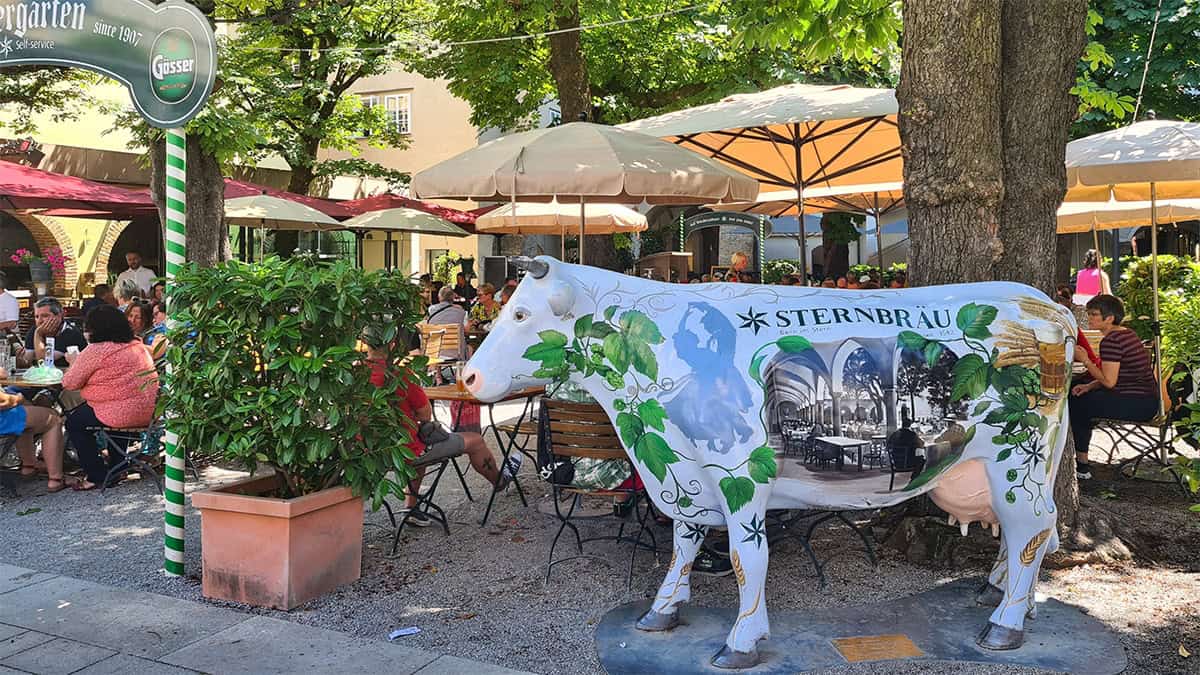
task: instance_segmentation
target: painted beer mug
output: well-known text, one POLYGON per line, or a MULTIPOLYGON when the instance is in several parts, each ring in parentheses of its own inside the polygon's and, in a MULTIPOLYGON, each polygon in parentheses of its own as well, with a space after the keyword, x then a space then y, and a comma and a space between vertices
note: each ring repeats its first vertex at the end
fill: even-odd
POLYGON ((1038 345, 1040 378, 1042 392, 1048 398, 1054 400, 1061 399, 1066 393, 1068 386, 1069 365, 1067 361, 1068 341, 1061 326, 1048 322, 1035 325, 1034 332, 1038 345))

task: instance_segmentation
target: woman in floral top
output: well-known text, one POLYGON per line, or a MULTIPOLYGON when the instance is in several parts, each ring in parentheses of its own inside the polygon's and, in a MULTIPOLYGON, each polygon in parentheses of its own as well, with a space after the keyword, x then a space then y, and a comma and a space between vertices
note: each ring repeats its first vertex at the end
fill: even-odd
POLYGON ((488 330, 489 324, 497 318, 502 306, 494 297, 495 287, 489 283, 484 283, 478 288, 476 302, 471 308, 468 317, 467 326, 469 330, 488 330))

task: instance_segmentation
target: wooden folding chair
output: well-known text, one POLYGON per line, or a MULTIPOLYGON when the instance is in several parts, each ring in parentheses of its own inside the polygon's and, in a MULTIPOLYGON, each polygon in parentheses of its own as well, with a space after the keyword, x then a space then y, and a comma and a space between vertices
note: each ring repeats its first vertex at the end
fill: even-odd
MULTIPOLYGON (((560 526, 551 544, 546 571, 546 582, 548 584, 554 564, 585 557, 596 558, 583 553, 583 543, 595 541, 631 542, 634 546, 630 556, 627 583, 631 585, 635 558, 639 548, 657 549, 653 531, 645 527, 651 508, 644 488, 595 489, 551 482, 556 516, 560 521, 560 526), (639 528, 635 538, 625 536, 625 526, 635 524, 624 517, 616 535, 583 538, 573 521, 599 518, 608 516, 576 516, 575 512, 584 496, 591 497, 626 497, 633 502, 629 511, 639 528), (554 553, 558 542, 564 531, 569 528, 576 538, 578 555, 555 560, 554 553), (564 495, 570 497, 570 505, 564 514, 562 503, 564 495), (643 532, 650 535, 650 545, 642 544, 643 532)), ((550 399, 542 399, 542 405, 546 407, 552 455, 573 461, 585 458, 626 462, 629 466, 630 476, 634 476, 634 469, 607 415, 599 405, 579 403, 550 399)))

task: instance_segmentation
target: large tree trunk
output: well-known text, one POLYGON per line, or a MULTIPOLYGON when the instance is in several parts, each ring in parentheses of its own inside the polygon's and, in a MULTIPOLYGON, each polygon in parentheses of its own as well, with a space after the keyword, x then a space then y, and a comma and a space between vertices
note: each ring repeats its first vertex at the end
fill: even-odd
MULTIPOLYGON (((1075 108, 1069 92, 1085 39, 1086 0, 1025 0, 940 2, 936 0, 906 0, 903 7, 905 31, 901 83, 897 91, 905 164, 905 188, 912 241, 908 279, 917 285, 1001 279, 1019 281, 1051 292, 1056 276, 1056 212, 1065 190, 1065 147, 1075 108)), ((1068 444, 1054 489, 1065 543, 1085 544, 1103 534, 1122 549, 1118 530, 1093 513, 1081 519, 1073 453, 1068 444)))
POLYGON ((992 270, 993 279, 1020 281, 1052 294, 1054 285, 1057 219, 1056 214, 1066 190, 1065 148, 1077 107, 1070 89, 1075 84, 1077 66, 1085 43, 1086 0, 1005 0, 1002 13, 1002 66, 1001 89, 1004 195, 1000 212, 1000 256, 992 270))
MULTIPOLYGON (((905 200, 908 206, 910 239, 909 284, 921 285, 992 280, 993 267, 1003 250, 998 234, 1004 175, 1001 124, 1001 5, 994 0, 906 0, 903 4, 904 35, 900 84, 896 92, 900 108, 899 129, 903 147, 905 200)), ((1023 98, 1038 95, 1028 91, 1023 98)))
MULTIPOLYGON (((315 177, 313 165, 292 166, 287 191, 299 194, 306 195, 315 177)), ((299 230, 276 230, 274 234, 274 252, 282 258, 291 257, 299 244, 299 230)), ((312 147, 312 157, 316 157, 317 147, 312 147)))
POLYGON ((845 276, 849 269, 849 251, 848 244, 835 242, 829 235, 830 219, 837 214, 827 213, 822 215, 821 221, 823 258, 822 263, 823 274, 826 278, 845 276))
POLYGON ((1072 249, 1070 237, 1067 235, 1057 235, 1055 243, 1055 251, 1054 274, 1053 283, 1056 285, 1066 283, 1070 283, 1070 271, 1072 260, 1072 249))
POLYGON ((591 119, 591 93, 586 61, 583 55, 581 41, 579 1, 575 0, 561 0, 556 6, 555 29, 569 31, 549 36, 549 70, 555 81, 560 108, 562 122, 567 123, 579 120, 582 114, 591 119))
MULTIPOLYGON (((215 156, 205 151, 198 136, 187 135, 187 192, 186 259, 205 267, 228 260, 230 256, 229 233, 224 221, 224 182, 220 166, 215 156)), ((158 208, 161 222, 165 225, 165 140, 161 139, 154 143, 151 149, 151 195, 158 208)))

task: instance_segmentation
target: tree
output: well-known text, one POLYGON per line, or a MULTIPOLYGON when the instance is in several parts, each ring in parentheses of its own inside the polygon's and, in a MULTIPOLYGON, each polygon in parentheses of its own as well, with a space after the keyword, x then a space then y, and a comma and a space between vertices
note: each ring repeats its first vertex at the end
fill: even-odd
MULTIPOLYGON (((974 0, 946 3, 929 0, 908 0, 902 8, 905 28, 899 89, 900 130, 905 156, 905 191, 912 242, 908 279, 915 285, 1000 279, 1020 281, 1049 291, 1053 280, 1056 210, 1065 192, 1065 146, 1077 106, 1070 93, 1085 40, 1086 1, 1005 0, 1001 3, 974 0)), ((1065 542, 1084 542, 1072 533, 1114 532, 1107 522, 1095 527, 1096 513, 1081 514, 1070 441, 1061 459, 1054 495, 1065 542)))
POLYGON ((1154 110, 1159 118, 1194 121, 1200 118, 1200 16, 1191 0, 1099 0, 1091 0, 1088 23, 1090 41, 1078 69, 1077 81, 1074 93, 1078 96, 1080 116, 1073 127, 1073 136, 1079 137, 1128 123, 1132 114, 1144 72, 1146 77, 1139 118, 1154 110), (1154 42, 1147 70, 1146 59, 1152 31, 1154 42))
POLYGON ((851 353, 846 362, 843 369, 843 388, 855 393, 856 398, 863 393, 871 400, 876 413, 877 419, 884 419, 883 409, 885 402, 881 378, 878 366, 867 350, 860 348, 851 353))
POLYGON ((77 117, 86 104, 80 95, 82 91, 98 80, 98 76, 80 69, 39 66, 9 68, 0 72, 0 106, 15 113, 15 119, 1 126, 14 136, 25 136, 34 134, 37 130, 33 116, 49 111, 56 122, 77 117))
POLYGON ((863 218, 855 214, 827 212, 821 215, 822 247, 824 252, 823 271, 826 277, 838 277, 846 275, 849 268, 849 244, 859 240, 861 233, 858 228, 863 218))
MULTIPOLYGON (((582 4, 577 0, 450 0, 425 3, 420 19, 433 42, 430 54, 412 53, 405 63, 428 77, 447 79, 451 92, 472 104, 472 122, 481 128, 520 129, 536 124, 539 107, 556 100, 558 121, 571 122, 583 116, 592 121, 613 124, 711 101, 741 89, 760 89, 795 80, 832 78, 873 83, 887 82, 898 17, 884 0, 787 0, 779 13, 754 0, 739 0, 678 11, 678 4, 660 0, 607 0, 582 4), (816 27, 798 39, 784 39, 769 29, 772 22, 816 27)), ((615 263, 613 242, 608 238, 592 237, 586 242, 588 263, 602 266, 615 263)))
MULTIPOLYGON (((354 0, 295 3, 278 0, 268 5, 266 13, 224 4, 218 9, 237 25, 237 32, 223 43, 223 74, 225 85, 222 92, 253 128, 256 141, 251 157, 276 152, 290 167, 288 190, 305 195, 316 178, 353 170, 356 174, 383 177, 394 183, 407 182, 407 177, 357 158, 348 161, 320 162, 317 154, 323 149, 345 150, 357 156, 362 138, 377 147, 403 147, 406 138, 389 122, 382 106, 364 106, 360 98, 348 92, 362 78, 385 73, 393 62, 397 43, 409 38, 405 0, 354 0)), ((277 252, 286 257, 295 248, 298 232, 276 234, 277 252)))

